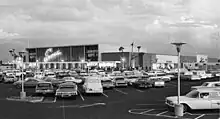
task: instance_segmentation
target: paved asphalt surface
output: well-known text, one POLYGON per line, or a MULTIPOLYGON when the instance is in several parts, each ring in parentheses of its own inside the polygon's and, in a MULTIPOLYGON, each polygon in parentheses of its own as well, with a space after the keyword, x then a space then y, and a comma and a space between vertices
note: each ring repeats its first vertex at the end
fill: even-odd
MULTIPOLYGON (((165 97, 177 95, 177 81, 173 81, 166 83, 166 88, 153 88, 144 90, 136 89, 131 87, 125 88, 117 88, 104 91, 104 94, 100 95, 86 95, 78 96, 76 100, 70 99, 57 99, 53 96, 49 96, 45 97, 43 103, 33 103, 21 102, 7 101, 5 97, 14 96, 18 96, 20 90, 15 88, 12 84, 0 84, 0 119, 166 119, 175 118, 172 112, 168 112, 164 103, 165 97)), ((218 110, 213 110, 209 111, 207 110, 205 111, 195 111, 188 113, 186 113, 182 119, 218 119, 218 110)), ((185 81, 181 83, 181 93, 184 94, 189 91, 191 86, 200 85, 205 81, 216 80, 218 79, 206 79, 208 80, 188 82, 185 81)), ((33 89, 26 89, 27 95, 33 95, 33 89)))

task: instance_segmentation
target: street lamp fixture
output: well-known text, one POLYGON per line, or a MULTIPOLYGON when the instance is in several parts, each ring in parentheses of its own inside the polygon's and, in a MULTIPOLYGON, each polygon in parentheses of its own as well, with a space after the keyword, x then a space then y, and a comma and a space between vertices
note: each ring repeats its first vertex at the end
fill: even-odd
POLYGON ((175 46, 176 46, 176 48, 178 55, 178 92, 177 105, 174 106, 176 106, 175 111, 176 112, 178 113, 179 112, 181 113, 175 115, 180 116, 184 115, 183 114, 183 109, 182 105, 180 105, 180 58, 181 46, 182 46, 187 43, 180 42, 176 42, 174 43, 170 43, 175 46), (182 111, 178 111, 181 110, 182 110, 182 111), (181 108, 178 108, 179 107, 181 108))
POLYGON ((20 97, 21 99, 25 99, 26 97, 26 92, 24 90, 24 56, 26 52, 27 51, 23 51, 19 52, 19 54, 22 59, 22 67, 21 65, 22 72, 21 77, 22 75, 21 79, 22 77, 22 91, 20 93, 20 97))

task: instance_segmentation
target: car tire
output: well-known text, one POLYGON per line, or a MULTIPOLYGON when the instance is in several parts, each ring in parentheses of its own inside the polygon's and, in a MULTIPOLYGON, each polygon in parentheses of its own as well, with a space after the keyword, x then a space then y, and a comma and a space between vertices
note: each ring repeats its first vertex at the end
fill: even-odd
POLYGON ((183 112, 185 113, 186 112, 190 112, 191 110, 191 108, 186 104, 182 104, 183 106, 183 112))

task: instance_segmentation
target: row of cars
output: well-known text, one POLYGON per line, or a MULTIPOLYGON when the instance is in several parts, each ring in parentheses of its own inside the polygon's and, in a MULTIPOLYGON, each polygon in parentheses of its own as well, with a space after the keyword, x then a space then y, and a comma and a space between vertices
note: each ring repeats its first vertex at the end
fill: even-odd
MULTIPOLYGON (((98 73, 94 71, 89 73, 83 72, 81 72, 77 73, 72 71, 70 72, 61 72, 57 73, 51 72, 36 72, 34 76, 25 78, 24 81, 20 80, 14 82, 13 85, 18 88, 20 89, 22 86, 22 82, 24 86, 24 87, 35 88, 35 93, 38 94, 54 94, 59 97, 74 96, 78 95, 78 92, 85 93, 103 93, 103 89, 107 88, 122 87, 132 86, 136 88, 141 88, 160 87, 164 87, 166 81, 170 81, 171 79, 166 77, 158 76, 157 77, 144 75, 136 74, 131 71, 127 71, 122 73, 119 71, 112 72, 108 74, 107 73, 99 72, 98 73)), ((5 75, 8 76, 13 76, 11 75, 5 75)))

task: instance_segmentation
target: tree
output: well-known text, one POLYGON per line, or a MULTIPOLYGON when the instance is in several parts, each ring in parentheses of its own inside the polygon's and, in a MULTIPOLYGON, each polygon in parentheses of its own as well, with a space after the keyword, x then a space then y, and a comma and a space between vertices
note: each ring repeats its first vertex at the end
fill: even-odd
POLYGON ((124 48, 125 47, 120 46, 122 47, 119 47, 119 51, 122 52, 123 52, 124 48))

